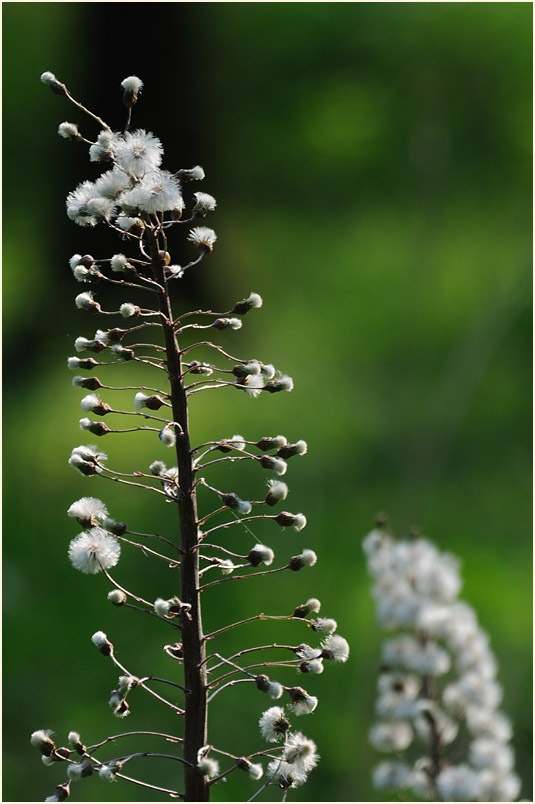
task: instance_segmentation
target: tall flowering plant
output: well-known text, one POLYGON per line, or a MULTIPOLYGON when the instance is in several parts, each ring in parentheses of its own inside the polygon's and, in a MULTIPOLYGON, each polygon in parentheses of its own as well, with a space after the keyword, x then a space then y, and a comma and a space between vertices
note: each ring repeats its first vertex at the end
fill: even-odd
POLYGON ((411 793, 426 800, 451 801, 513 801, 519 796, 520 782, 514 771, 514 754, 509 742, 512 736, 511 722, 500 710, 503 691, 497 680, 497 664, 489 643, 489 636, 480 628, 475 611, 458 597, 462 585, 457 559, 450 554, 440 552, 432 543, 415 533, 410 540, 396 539, 383 521, 365 537, 363 545, 373 583, 372 593, 380 626, 392 634, 382 645, 378 692, 375 707, 377 720, 370 730, 370 742, 378 751, 395 756, 379 763, 373 770, 373 784, 379 791, 390 790, 404 796, 411 793))
POLYGON ((305 514, 274 510, 285 501, 289 489, 282 479, 292 458, 308 452, 305 440, 290 441, 281 435, 248 439, 237 434, 197 444, 190 435, 189 410, 193 395, 213 389, 232 389, 251 397, 293 391, 293 379, 256 358, 236 358, 212 340, 213 331, 241 329, 245 314, 262 306, 262 297, 254 291, 224 312, 178 310, 173 295, 183 276, 210 254, 217 239, 214 230, 198 223, 217 206, 210 194, 196 191, 189 206, 183 194, 183 184, 204 179, 202 167, 171 171, 162 169, 163 149, 159 138, 144 130, 130 130, 132 113, 144 85, 136 75, 121 82, 126 118, 125 129, 119 133, 77 101, 53 74, 45 71, 40 79, 58 95, 65 97, 99 126, 95 139, 88 139, 75 122, 60 123, 59 136, 89 146, 89 159, 103 169, 96 181, 84 181, 67 197, 66 208, 69 219, 87 229, 102 225, 120 237, 121 252, 105 257, 75 254, 69 260, 73 276, 83 287, 75 300, 76 307, 100 321, 94 335, 77 337, 67 366, 76 373, 72 384, 82 391, 80 429, 96 438, 142 430, 155 439, 155 450, 171 450, 171 467, 158 456, 148 467, 122 472, 111 468, 101 447, 85 443, 73 449, 68 463, 83 476, 122 485, 126 494, 141 491, 176 509, 176 526, 168 533, 141 533, 132 523, 112 518, 103 499, 87 495, 72 503, 67 513, 83 530, 71 541, 68 552, 73 567, 83 573, 104 575, 110 584, 109 602, 127 612, 148 614, 169 629, 168 643, 162 646, 169 660, 169 679, 148 674, 144 656, 135 667, 126 667, 119 657, 121 646, 100 629, 91 636, 95 647, 119 670, 118 682, 109 697, 110 716, 124 720, 139 694, 146 693, 162 708, 171 710, 184 724, 173 734, 157 729, 157 716, 150 729, 115 732, 89 745, 76 730, 69 733, 65 746, 57 746, 50 729, 39 729, 30 736, 47 766, 58 766, 64 777, 47 801, 62 801, 70 795, 72 782, 96 775, 106 782, 124 780, 176 798, 192 801, 208 801, 213 787, 239 769, 258 784, 249 801, 271 786, 281 788, 284 801, 289 790, 303 784, 319 760, 316 744, 293 726, 295 718, 314 712, 319 701, 296 680, 288 682, 288 673, 321 674, 326 663, 347 661, 349 648, 334 619, 319 616, 320 601, 312 597, 289 612, 269 615, 257 612, 205 634, 201 602, 214 607, 213 596, 221 584, 284 572, 293 574, 316 564, 316 553, 307 546, 274 567, 274 550, 251 537, 251 523, 265 519, 300 533, 306 525, 305 514), (241 683, 249 683, 275 702, 258 716, 260 744, 248 752, 209 743, 208 708, 215 697, 241 683), (140 590, 132 591, 119 582, 115 569, 129 550, 140 550, 160 566, 162 589, 174 586, 175 594, 148 601, 140 590), (293 621, 298 635, 294 644, 259 644, 231 653, 224 649, 224 634, 245 624, 259 620, 293 621), (229 466, 238 461, 269 472, 267 491, 254 500, 242 499, 229 482, 219 489, 210 478, 212 466, 229 466), (182 781, 170 790, 140 779, 136 769, 139 757, 165 759, 182 767, 182 781), (106 384, 95 375, 127 362, 148 367, 155 377, 151 386, 106 384), (168 238, 183 225, 189 226, 186 239, 199 253, 182 266, 172 260, 168 238), (117 310, 108 310, 97 292, 109 285, 119 286, 126 296, 117 310), (238 554, 219 541, 230 528, 242 530, 244 546, 238 554), (112 405, 113 391, 133 391, 132 409, 124 410, 112 405), (150 750, 129 750, 130 739, 141 735, 150 740, 150 750), (201 514, 197 509, 198 490, 213 503, 201 514), (314 635, 314 646, 300 640, 304 626, 314 635), (118 417, 132 426, 117 427, 118 417), (282 680, 271 678, 272 667, 282 680))

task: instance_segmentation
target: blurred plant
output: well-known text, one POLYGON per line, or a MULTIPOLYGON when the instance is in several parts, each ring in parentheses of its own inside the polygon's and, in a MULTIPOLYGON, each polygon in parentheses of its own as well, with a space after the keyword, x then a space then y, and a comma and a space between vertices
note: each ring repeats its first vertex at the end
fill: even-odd
POLYGON ((443 801, 513 801, 519 796, 520 781, 513 772, 514 755, 509 743, 513 733, 510 722, 498 708, 502 699, 502 687, 496 682, 497 664, 489 645, 489 636, 479 627, 475 611, 457 598, 461 587, 457 558, 442 552, 415 532, 410 540, 397 540, 381 518, 377 528, 366 536, 363 545, 374 584, 372 589, 379 625, 386 630, 402 632, 383 643, 375 711, 379 719, 371 728, 369 738, 373 747, 383 752, 396 754, 397 759, 380 762, 373 770, 373 783, 378 790, 393 790, 404 796, 408 790, 420 798, 443 801))
POLYGON ((243 316, 262 305, 260 294, 252 293, 225 312, 199 311, 173 313, 169 287, 213 250, 217 234, 210 228, 201 225, 190 229, 187 239, 197 247, 199 256, 183 266, 172 263, 166 236, 177 225, 190 224, 214 210, 216 202, 212 195, 198 191, 189 216, 183 217, 185 206, 180 182, 204 179, 204 170, 198 166, 173 173, 160 169, 164 149, 156 136, 143 130, 129 131, 132 111, 144 84, 134 75, 121 82, 128 119, 123 133, 118 133, 78 102, 53 74, 45 71, 40 80, 96 121, 101 129, 95 142, 86 138, 75 123, 63 122, 57 132, 64 138, 89 145, 90 160, 110 167, 95 181, 83 181, 67 198, 67 216, 80 226, 93 227, 100 223, 119 234, 133 252, 104 258, 75 254, 69 261, 75 279, 82 284, 114 285, 146 294, 155 303, 144 308, 126 299, 117 310, 105 311, 90 289, 76 295, 75 306, 98 317, 111 316, 131 321, 131 326, 97 329, 93 338, 77 337, 76 352, 107 353, 112 358, 104 362, 91 357, 68 357, 68 368, 88 370, 128 362, 145 364, 159 374, 165 387, 109 386, 94 376, 75 375, 72 385, 90 392, 80 401, 83 412, 99 417, 117 414, 145 423, 121 429, 111 428, 99 419, 81 418, 79 427, 95 436, 143 430, 157 433, 161 443, 176 453, 176 467, 155 459, 147 472, 137 470, 127 473, 108 468, 106 454, 93 444, 74 447, 68 463, 82 474, 151 493, 178 510, 178 537, 138 532, 131 525, 111 518, 103 501, 85 496, 72 504, 67 513, 85 529, 70 543, 69 556, 74 568, 89 574, 103 573, 113 587, 107 597, 113 605, 152 616, 167 625, 173 637, 164 649, 174 667, 182 667, 180 682, 125 668, 106 633, 96 630, 91 639, 102 654, 113 662, 121 674, 108 702, 114 716, 121 719, 129 715, 131 699, 142 690, 184 719, 181 736, 150 729, 110 735, 88 747, 77 732, 68 733, 69 747, 57 747, 49 730, 35 730, 30 740, 41 752, 44 765, 65 764, 67 778, 47 800, 60 802, 70 795, 70 782, 96 774, 105 781, 123 779, 184 800, 208 800, 212 786, 239 768, 258 782, 265 772, 258 758, 268 758, 265 780, 249 800, 255 799, 268 785, 279 785, 285 801, 289 789, 303 784, 319 760, 314 742, 292 728, 288 718, 314 712, 319 701, 300 686, 286 686, 257 670, 277 667, 315 674, 323 673, 324 661, 346 661, 350 652, 346 639, 336 634, 337 621, 319 616, 320 601, 312 597, 289 614, 268 615, 257 613, 204 634, 200 596, 223 583, 287 571, 296 572, 316 563, 316 553, 308 548, 273 569, 274 551, 260 542, 239 555, 214 541, 231 526, 242 525, 250 536, 249 522, 267 519, 300 532, 307 523, 303 513, 252 514, 253 507, 271 508, 286 499, 288 488, 279 478, 270 478, 265 499, 249 501, 209 483, 204 475, 215 465, 246 461, 283 476, 290 458, 307 453, 306 441, 291 443, 282 435, 251 441, 237 435, 191 447, 188 418, 190 397, 202 391, 231 387, 250 396, 293 390, 292 379, 257 359, 237 359, 209 339, 181 344, 198 331, 241 329, 243 316), (223 691, 247 681, 274 700, 288 696, 288 706, 271 706, 260 716, 260 735, 271 745, 242 756, 208 743, 207 716, 209 703, 223 691), (216 644, 225 632, 256 620, 293 621, 319 634, 319 646, 275 644, 250 646, 228 656, 222 648, 207 653, 207 642, 216 644), (111 574, 125 546, 142 551, 161 565, 163 586, 170 573, 181 596, 158 597, 153 603, 122 586, 111 574), (180 763, 184 770, 184 790, 166 789, 124 774, 127 764, 139 757, 157 757, 180 763), (97 758, 106 745, 138 735, 148 735, 172 745, 174 752, 138 751, 97 758), (95 392, 134 390, 133 411, 114 408, 95 392), (201 516, 197 513, 197 489, 203 488, 217 501, 216 508, 201 516), (191 357, 200 346, 212 351, 227 367, 191 357), (160 342, 126 342, 146 329, 161 335, 160 342), (154 690, 155 683, 183 696, 181 707, 154 690), (210 526, 211 517, 231 513, 235 518, 210 526), (217 756, 228 759, 228 766, 221 771, 217 756), (204 576, 218 571, 224 576, 208 581, 204 576), (251 654, 257 654, 252 664, 245 664, 251 654), (146 546, 156 540, 159 550, 146 546))

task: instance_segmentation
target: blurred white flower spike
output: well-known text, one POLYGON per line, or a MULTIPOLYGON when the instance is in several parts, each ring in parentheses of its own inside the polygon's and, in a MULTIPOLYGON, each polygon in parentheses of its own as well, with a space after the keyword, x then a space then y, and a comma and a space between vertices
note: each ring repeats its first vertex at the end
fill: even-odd
POLYGON ((375 712, 378 719, 369 732, 370 744, 380 752, 394 754, 393 761, 381 761, 373 771, 373 783, 378 790, 390 790, 405 798, 412 796, 442 801, 514 801, 520 793, 520 780, 514 772, 514 754, 508 743, 512 736, 511 724, 499 709, 504 691, 496 680, 497 662, 490 648, 488 635, 480 628, 475 611, 458 597, 462 585, 457 558, 448 553, 442 553, 431 542, 417 534, 406 540, 396 539, 382 518, 377 527, 365 537, 363 547, 373 584, 371 592, 375 602, 378 623, 384 630, 395 633, 383 642, 375 712))

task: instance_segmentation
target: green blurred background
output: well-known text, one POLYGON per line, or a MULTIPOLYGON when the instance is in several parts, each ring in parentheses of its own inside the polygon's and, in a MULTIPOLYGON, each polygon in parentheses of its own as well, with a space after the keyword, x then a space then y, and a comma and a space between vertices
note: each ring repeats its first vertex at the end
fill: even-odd
MULTIPOLYGON (((249 439, 279 433, 309 441, 309 455, 290 462, 288 510, 306 512, 309 525, 300 535, 263 524, 254 533, 273 547, 281 560, 308 546, 320 556, 316 569, 209 590, 204 604, 208 630, 255 612, 285 613, 314 594, 351 644, 351 660, 303 683, 320 701, 316 714, 295 724, 318 743, 322 761, 306 786, 291 793, 291 800, 373 801, 369 770, 379 757, 368 745, 381 636, 376 626, 360 544, 378 511, 387 511, 400 536, 415 524, 442 548, 462 557, 465 599, 475 607, 499 661, 505 711, 512 717, 523 799, 531 799, 532 658, 531 547, 531 3, 486 3, 4 3, 4 649, 4 800, 43 800, 63 778, 55 769, 43 768, 28 738, 36 728, 53 728, 61 744, 73 728, 89 743, 124 728, 177 730, 173 716, 136 696, 128 722, 114 721, 106 702, 117 675, 89 642, 94 630, 105 629, 132 672, 174 673, 161 649, 168 632, 108 604, 105 578, 84 576, 70 569, 65 549, 79 529, 64 515, 71 502, 86 494, 104 498, 112 515, 138 530, 174 531, 174 511, 93 478, 83 479, 65 464, 72 446, 89 441, 78 429, 78 398, 65 365, 76 335, 92 336, 99 322, 74 309, 72 299, 79 290, 67 263, 74 252, 106 256, 122 249, 106 232, 77 228, 64 215, 64 196, 82 180, 99 175, 83 147, 60 140, 55 131, 62 120, 77 121, 90 136, 97 132, 77 111, 38 82, 41 71, 51 70, 87 105, 119 129, 124 121, 118 83, 133 72, 146 82, 133 124, 154 131, 164 142, 169 170, 201 163, 208 174, 202 189, 217 196, 219 208, 209 221, 220 237, 213 254, 177 287, 177 311, 199 306, 225 309, 254 290, 264 296, 264 308, 247 315, 242 331, 221 336, 230 351, 271 362, 295 378, 295 392, 250 400, 229 390, 192 398, 193 442, 240 433, 249 439)), ((240 685, 215 700, 209 740, 244 754, 258 744, 257 719, 269 702, 248 685, 240 685)), ((164 448, 145 432, 99 440, 113 467, 128 471, 168 457, 164 448)), ((153 563, 125 552, 115 575, 149 599, 176 593, 171 577, 163 584, 153 563)), ((218 647, 228 650, 263 641, 302 641, 307 633, 266 623, 235 633, 218 647)), ((90 781, 73 789, 73 798, 159 800, 137 787, 90 781)), ((236 466, 210 477, 245 498, 261 494, 268 473, 247 473, 236 466)), ((241 801, 254 791, 244 774, 234 773, 214 797, 241 801)), ((176 786, 175 769, 144 766, 139 772, 163 785, 176 786)), ((130 366, 100 374, 109 385, 131 381, 130 366)), ((170 243, 174 261, 182 264, 190 253, 178 233, 170 243)), ((125 297, 102 292, 105 309, 125 297)), ((245 544, 237 531, 229 545, 245 544)))

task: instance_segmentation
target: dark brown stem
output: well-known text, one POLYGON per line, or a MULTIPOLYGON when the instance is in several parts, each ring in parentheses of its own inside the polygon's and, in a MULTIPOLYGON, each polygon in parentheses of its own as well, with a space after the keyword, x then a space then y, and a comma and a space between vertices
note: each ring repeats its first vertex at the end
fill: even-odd
POLYGON ((189 693, 185 697, 184 734, 184 758, 188 764, 185 768, 185 785, 184 800, 189 801, 209 801, 209 787, 206 780, 197 770, 197 753, 207 742, 207 695, 206 690, 205 643, 203 634, 199 588, 199 572, 197 510, 188 421, 188 413, 185 388, 182 378, 181 354, 173 327, 173 317, 169 295, 164 277, 164 264, 156 235, 149 231, 148 236, 151 258, 151 263, 155 278, 166 290, 160 297, 160 309, 164 321, 163 326, 170 393, 174 421, 180 425, 181 431, 176 440, 176 449, 179 483, 177 503, 180 533, 180 547, 182 555, 180 563, 180 599, 190 606, 187 615, 183 617, 182 630, 184 681, 189 693))

